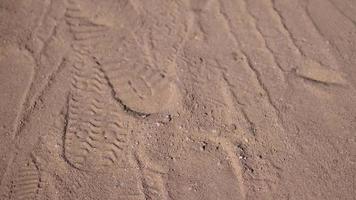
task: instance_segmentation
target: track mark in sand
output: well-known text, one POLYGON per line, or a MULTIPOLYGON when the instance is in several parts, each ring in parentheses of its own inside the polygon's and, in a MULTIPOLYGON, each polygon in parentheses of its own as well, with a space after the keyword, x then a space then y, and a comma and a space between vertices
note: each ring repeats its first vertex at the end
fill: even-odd
POLYGON ((241 195, 242 199, 246 199, 246 192, 247 188, 245 187, 243 175, 243 168, 241 163, 240 163, 235 150, 234 144, 230 142, 230 140, 220 136, 214 135, 210 133, 194 133, 189 136, 193 139, 204 141, 208 140, 209 141, 216 145, 221 146, 221 150, 227 155, 227 159, 238 182, 239 188, 241 195))
POLYGON ((347 83, 343 76, 340 72, 334 71, 336 70, 329 69, 317 62, 311 60, 307 60, 304 65, 297 68, 296 70, 296 74, 301 77, 306 79, 318 82, 325 84, 346 85, 347 83))
POLYGON ((20 167, 17 171, 11 184, 10 199, 15 200, 35 200, 39 192, 41 182, 40 173, 38 168, 34 160, 30 159, 26 161, 22 163, 21 162, 19 167, 20 167))
MULTIPOLYGON (((235 29, 234 30, 235 25, 233 25, 231 20, 227 12, 224 4, 222 2, 224 1, 218 1, 219 7, 219 12, 226 24, 229 33, 234 41, 235 45, 241 46, 240 52, 242 56, 243 60, 246 60, 247 64, 253 73, 257 80, 259 85, 263 90, 268 100, 268 102, 273 108, 276 114, 276 116, 280 122, 282 121, 279 110, 277 106, 274 102, 271 95, 269 90, 270 88, 266 83, 266 79, 262 75, 269 72, 265 71, 268 69, 261 69, 258 65, 256 61, 252 60, 254 58, 262 59, 265 55, 263 54, 253 57, 255 50, 248 49, 247 44, 243 44, 240 38, 240 35, 246 39, 246 42, 252 40, 251 36, 245 36, 249 34, 243 34, 237 33, 235 29)), ((278 77, 279 75, 282 80, 279 81, 284 82, 284 78, 283 71, 280 66, 276 62, 274 56, 266 46, 265 40, 259 31, 256 27, 255 21, 253 19, 252 25, 248 24, 248 25, 241 24, 248 27, 252 26, 264 41, 260 45, 264 48, 268 50, 266 55, 270 58, 268 60, 263 58, 263 61, 269 61, 271 66, 276 65, 278 66, 278 71, 274 74, 278 77)), ((240 5, 246 8, 245 1, 242 1, 243 5, 240 5)), ((245 11, 244 12, 251 18, 250 14, 245 11)), ((257 40, 254 37, 253 40, 257 40)), ((262 62, 259 59, 258 62, 262 62)), ((276 86, 275 82, 273 86, 276 86)))
POLYGON ((79 169, 90 170, 102 170, 108 167, 123 167, 128 165, 127 161, 128 125, 123 121, 122 112, 118 108, 112 98, 109 88, 102 72, 95 63, 89 64, 82 62, 76 62, 73 66, 72 92, 69 99, 68 118, 65 139, 65 155, 68 161, 73 165, 79 169))
POLYGON ((113 98, 111 89, 100 64, 93 57, 93 52, 88 52, 85 45, 76 42, 90 38, 97 38, 91 36, 91 33, 96 33, 98 29, 102 30, 106 30, 106 26, 94 24, 85 18, 75 4, 71 4, 72 8, 67 9, 66 16, 66 20, 74 37, 74 43, 72 44, 73 54, 71 59, 72 65, 72 87, 68 102, 67 125, 64 140, 64 154, 68 162, 77 169, 91 171, 106 171, 108 168, 131 167, 127 157, 129 153, 128 148, 128 125, 121 109, 117 101, 113 98))
POLYGON ((219 83, 219 76, 216 75, 220 73, 219 72, 215 65, 204 61, 202 62, 203 58, 199 59, 193 59, 186 62, 190 67, 188 72, 191 77, 191 85, 194 89, 194 97, 196 101, 200 102, 200 104, 197 104, 193 101, 191 107, 192 105, 193 112, 201 116, 196 117, 207 119, 206 124, 210 126, 221 125, 227 121, 229 121, 229 113, 224 111, 229 110, 227 102, 223 100, 224 94, 221 90, 221 86, 219 83), (214 90, 216 92, 210 92, 214 90))
MULTIPOLYGON (((101 70, 105 73, 114 91, 115 98, 126 107, 134 111, 147 114, 156 113, 171 107, 176 98, 176 89, 173 83, 175 78, 172 73, 153 64, 150 60, 149 52, 145 51, 139 43, 140 38, 137 38, 134 32, 137 27, 133 26, 129 27, 115 27, 90 21, 83 13, 81 9, 73 6, 73 8, 69 8, 66 13, 66 19, 74 38, 74 48, 79 49, 79 53, 83 55, 89 55, 101 66, 101 70)), ((138 18, 139 15, 130 3, 124 8, 131 9, 132 18, 138 18)))
POLYGON ((137 163, 141 173, 141 182, 143 190, 142 192, 147 200, 160 200, 160 199, 164 200, 169 199, 169 195, 164 182, 163 177, 163 176, 167 174, 167 171, 157 166, 150 163, 142 152, 136 152, 135 155, 136 163, 137 163))
POLYGON ((121 64, 117 61, 110 61, 108 62, 100 63, 103 67, 103 69, 114 89, 116 98, 120 99, 121 101, 131 109, 143 113, 148 114, 160 112, 169 106, 170 102, 175 91, 171 78, 163 71, 153 68, 149 65, 138 63, 133 63, 129 61, 126 63, 121 64))
MULTIPOLYGON (((74 37, 73 48, 73 71, 72 90, 68 102, 67 125, 64 140, 65 145, 64 152, 67 161, 75 168, 86 171, 107 172, 110 168, 116 171, 122 169, 126 170, 136 166, 135 160, 131 160, 134 153, 129 141, 130 133, 128 125, 129 117, 124 111, 133 111, 136 115, 143 111, 149 113, 157 111, 155 107, 149 104, 153 101, 163 104, 154 95, 165 95, 159 93, 165 90, 167 77, 164 73, 146 64, 144 56, 132 32, 122 29, 117 30, 109 26, 94 23, 84 16, 79 8, 70 8, 66 14, 67 22, 74 37), (109 36, 109 41, 104 37, 109 36), (120 104, 124 108, 120 110, 120 104), (128 62, 132 60, 136 62, 128 62), (159 94, 152 94, 154 92, 159 94)), ((163 181, 159 174, 146 168, 141 167, 141 182, 143 189, 139 192, 146 195, 146 199, 162 199, 164 191, 163 181)), ((125 196, 127 190, 119 193, 117 198, 134 199, 136 194, 125 196)))
POLYGON ((143 178, 142 179, 143 192, 145 196, 145 198, 149 200, 164 199, 168 199, 168 192, 167 192, 162 178, 162 174, 160 174, 154 171, 152 171, 148 169, 141 169, 143 178))

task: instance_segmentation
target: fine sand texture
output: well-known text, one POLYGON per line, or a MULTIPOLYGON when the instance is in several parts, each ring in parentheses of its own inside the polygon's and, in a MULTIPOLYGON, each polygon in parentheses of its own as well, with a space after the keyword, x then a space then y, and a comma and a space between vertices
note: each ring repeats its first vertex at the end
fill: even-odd
POLYGON ((356 0, 0 0, 0 200, 356 200, 356 0))

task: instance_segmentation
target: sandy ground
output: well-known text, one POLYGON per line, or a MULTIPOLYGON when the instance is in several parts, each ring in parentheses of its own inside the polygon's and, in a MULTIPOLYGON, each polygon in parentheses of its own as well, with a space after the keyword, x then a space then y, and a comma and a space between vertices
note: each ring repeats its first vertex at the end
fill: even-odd
POLYGON ((279 199, 302 200, 307 199, 356 200, 356 1, 351 0, 68 0, 0 0, 0 200, 75 200, 79 199, 132 200, 234 200, 279 199))

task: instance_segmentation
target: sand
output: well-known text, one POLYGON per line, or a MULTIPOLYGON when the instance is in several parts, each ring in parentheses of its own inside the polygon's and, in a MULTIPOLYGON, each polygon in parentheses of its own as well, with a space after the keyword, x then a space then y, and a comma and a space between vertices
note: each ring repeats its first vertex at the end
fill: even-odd
POLYGON ((0 200, 69 200, 73 199, 140 200, 253 200, 283 199, 298 200, 330 199, 355 200, 356 194, 356 1, 349 0, 110 0, 0 0, 0 200))

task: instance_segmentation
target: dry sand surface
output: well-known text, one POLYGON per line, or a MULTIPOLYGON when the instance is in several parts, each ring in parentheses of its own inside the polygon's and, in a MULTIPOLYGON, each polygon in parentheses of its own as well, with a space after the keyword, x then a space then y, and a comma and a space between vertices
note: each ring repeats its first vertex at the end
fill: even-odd
POLYGON ((271 199, 310 200, 356 200, 356 0, 0 0, 0 200, 7 200, 213 200, 267 200, 271 199))

